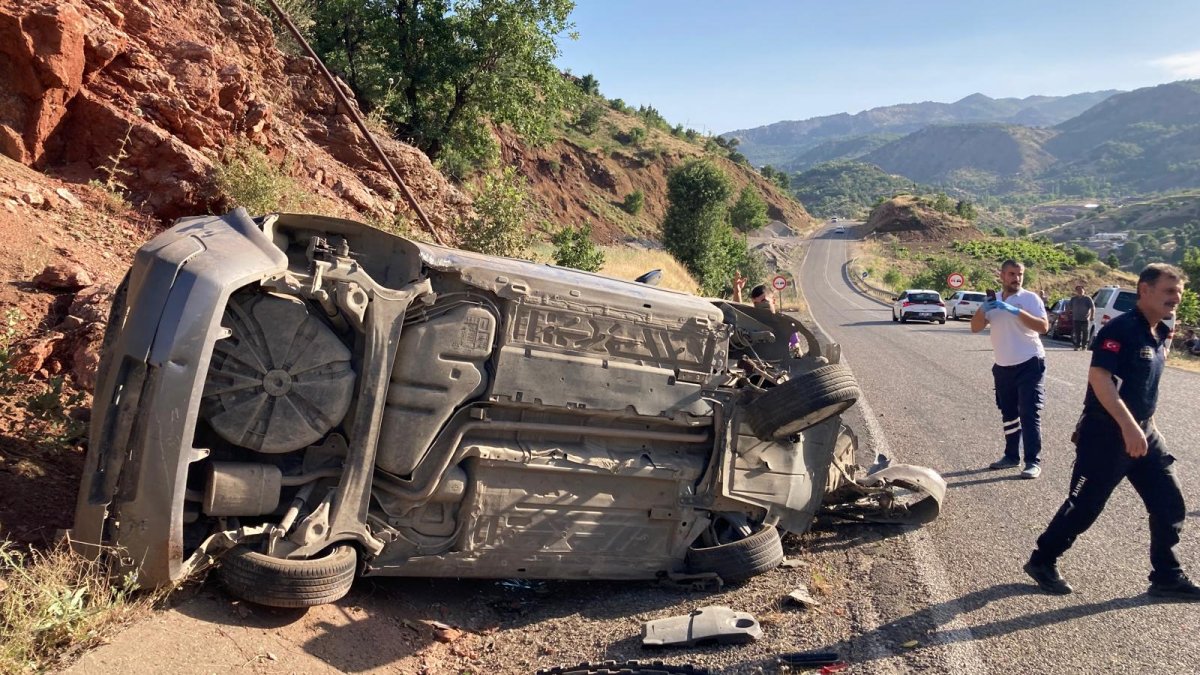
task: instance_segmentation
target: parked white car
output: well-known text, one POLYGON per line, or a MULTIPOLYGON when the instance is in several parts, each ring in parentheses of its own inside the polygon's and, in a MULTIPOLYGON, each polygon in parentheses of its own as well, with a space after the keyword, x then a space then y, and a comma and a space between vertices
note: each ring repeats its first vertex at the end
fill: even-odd
POLYGON ((960 290, 952 294, 945 302, 948 318, 953 320, 970 319, 986 299, 985 294, 981 292, 960 290))
MULTIPOLYGON (((1089 344, 1096 334, 1105 324, 1135 307, 1137 299, 1137 290, 1113 286, 1099 288, 1092 297, 1095 307, 1088 337, 1089 344)), ((1175 326, 1175 317, 1163 321, 1173 330, 1175 326)))
POLYGON ((946 320, 946 310, 945 303, 937 291, 925 289, 907 289, 894 299, 892 310, 892 321, 904 323, 910 320, 920 320, 944 324, 946 320))

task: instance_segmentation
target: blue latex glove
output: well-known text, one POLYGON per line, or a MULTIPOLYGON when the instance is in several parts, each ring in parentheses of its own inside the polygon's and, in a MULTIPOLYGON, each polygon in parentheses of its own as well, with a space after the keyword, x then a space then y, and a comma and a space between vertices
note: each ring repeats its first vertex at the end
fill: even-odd
POLYGON ((997 305, 997 300, 987 300, 982 303, 980 309, 985 315, 995 309, 997 305))
POLYGON ((997 300, 995 301, 989 301, 984 305, 991 304, 991 308, 984 311, 987 312, 993 310, 1001 310, 1017 316, 1021 312, 1018 307, 1003 301, 997 300))

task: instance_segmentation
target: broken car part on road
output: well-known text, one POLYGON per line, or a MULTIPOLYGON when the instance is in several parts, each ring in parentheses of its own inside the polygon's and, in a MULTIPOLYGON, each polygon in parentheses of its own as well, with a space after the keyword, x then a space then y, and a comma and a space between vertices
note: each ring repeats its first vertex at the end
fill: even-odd
POLYGON ((239 209, 225 216, 186 218, 142 247, 114 303, 104 349, 73 536, 77 547, 95 555, 103 544, 118 547, 118 572, 136 571, 144 587, 174 583, 218 558, 220 579, 236 595, 263 605, 294 607, 332 602, 346 593, 356 575, 570 579, 649 579, 684 574, 735 582, 774 568, 784 559, 778 529, 803 533, 820 510, 860 511, 892 522, 927 521, 945 492, 933 471, 896 465, 856 482, 853 437, 839 417, 860 395, 835 343, 822 344, 804 324, 766 309, 712 300, 573 270, 414 242, 354 222, 317 216, 273 214, 255 220, 239 209), (787 347, 793 332, 804 338, 798 358, 787 347))
POLYGON ((707 606, 685 615, 650 621, 644 624, 642 645, 647 647, 690 646, 709 643, 724 644, 741 644, 756 641, 763 633, 757 620, 749 613, 735 611, 725 606, 707 606))

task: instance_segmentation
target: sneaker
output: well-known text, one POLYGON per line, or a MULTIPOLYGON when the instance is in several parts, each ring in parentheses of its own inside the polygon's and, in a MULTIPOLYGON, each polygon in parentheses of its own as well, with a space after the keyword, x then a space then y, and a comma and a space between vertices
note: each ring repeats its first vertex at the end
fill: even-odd
POLYGON ((1064 595, 1072 593, 1073 589, 1060 574, 1054 563, 1037 563, 1032 558, 1024 565, 1023 569, 1038 585, 1045 592, 1056 595, 1064 595))
POLYGON ((1155 597, 1189 601, 1195 601, 1200 600, 1200 587, 1182 574, 1177 580, 1169 582, 1152 582, 1148 590, 1148 594, 1155 597))
POLYGON ((989 465, 990 469, 996 470, 1012 468, 1019 466, 1020 462, 1018 459, 1005 456, 989 465))
POLYGON ((1041 473, 1041 469, 1039 465, 1035 464, 1027 464, 1019 476, 1024 479, 1035 479, 1039 477, 1041 473))

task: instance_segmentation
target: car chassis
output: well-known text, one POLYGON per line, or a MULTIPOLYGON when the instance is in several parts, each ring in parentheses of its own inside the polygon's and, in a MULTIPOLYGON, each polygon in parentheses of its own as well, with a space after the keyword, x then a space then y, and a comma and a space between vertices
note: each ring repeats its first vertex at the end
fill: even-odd
POLYGON ((804 532, 820 512, 854 520, 918 523, 937 517, 946 483, 931 469, 896 464, 854 479, 856 441, 839 417, 860 396, 851 372, 839 362, 840 349, 787 315, 562 268, 419 243, 343 219, 276 213, 253 220, 241 209, 226 215, 183 219, 142 247, 115 297, 104 346, 72 541, 91 556, 112 550, 117 573, 136 571, 143 586, 175 583, 216 561, 221 579, 234 594, 262 604, 297 607, 331 602, 346 594, 355 575, 572 579, 632 579, 691 573, 735 581, 766 571, 783 560, 778 531, 804 532), (803 337, 798 356, 787 347, 793 332, 803 337))

